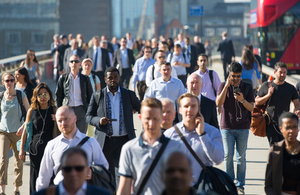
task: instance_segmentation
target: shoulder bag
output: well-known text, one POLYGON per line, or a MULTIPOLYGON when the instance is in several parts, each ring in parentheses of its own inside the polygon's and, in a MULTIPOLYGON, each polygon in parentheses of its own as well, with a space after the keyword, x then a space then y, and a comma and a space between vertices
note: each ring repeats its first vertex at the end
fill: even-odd
MULTIPOLYGON (((24 151, 27 152, 29 152, 30 143, 32 142, 33 130, 33 125, 32 121, 33 115, 33 109, 31 113, 31 118, 29 122, 26 125, 26 139, 24 147, 24 151)), ((21 145, 21 141, 22 137, 21 139, 17 141, 16 146, 17 144, 17 150, 20 151, 21 145)))

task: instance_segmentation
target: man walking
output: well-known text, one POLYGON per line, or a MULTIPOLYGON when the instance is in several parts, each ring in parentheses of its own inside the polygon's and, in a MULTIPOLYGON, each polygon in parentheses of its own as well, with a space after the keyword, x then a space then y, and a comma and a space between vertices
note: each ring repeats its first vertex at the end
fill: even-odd
POLYGON ((190 39, 191 38, 187 37, 185 39, 184 37, 185 47, 184 46, 183 50, 190 60, 190 67, 186 68, 187 73, 190 74, 196 70, 197 70, 198 66, 197 68, 197 50, 195 46, 190 44, 190 39))
POLYGON ((83 49, 79 48, 78 47, 78 42, 74 39, 72 39, 71 42, 71 47, 70 47, 65 50, 64 59, 64 73, 70 73, 69 60, 72 55, 78 55, 80 57, 81 61, 85 58, 85 51, 83 49))

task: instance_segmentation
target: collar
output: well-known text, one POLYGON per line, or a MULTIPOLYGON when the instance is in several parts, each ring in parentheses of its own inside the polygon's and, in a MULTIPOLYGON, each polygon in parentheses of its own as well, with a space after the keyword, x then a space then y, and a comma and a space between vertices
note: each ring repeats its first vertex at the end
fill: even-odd
POLYGON ((122 51, 127 51, 127 48, 124 48, 124 50, 121 46, 120 49, 122 51))
POLYGON ((171 76, 169 81, 168 82, 164 81, 162 77, 160 77, 158 78, 160 83, 165 83, 174 82, 174 78, 171 76))
MULTIPOLYGON (((182 133, 191 134, 192 133, 196 133, 197 134, 197 132, 195 130, 195 129, 191 131, 186 130, 186 128, 184 126, 183 121, 180 122, 176 124, 179 129, 182 133)), ((175 130, 174 128, 174 130, 176 133, 177 135, 177 132, 175 130)))
MULTIPOLYGON (((161 137, 157 140, 158 142, 163 143, 169 138, 165 137, 166 136, 162 133, 161 137)), ((144 144, 145 146, 143 138, 142 137, 142 136, 144 132, 142 132, 139 137, 139 141, 138 139, 139 143, 139 147, 140 145, 142 147, 144 144)))
POLYGON ((203 75, 209 73, 209 69, 207 67, 205 72, 202 72, 199 68, 199 74, 203 75))
POLYGON ((71 78, 75 79, 80 77, 80 71, 79 71, 77 76, 74 78, 71 72, 70 73, 71 78))
MULTIPOLYGON (((81 137, 81 133, 78 128, 77 128, 76 132, 74 136, 71 140, 73 140, 75 138, 81 139, 82 135, 81 137)), ((67 138, 65 138, 65 137, 61 132, 60 136, 61 134, 61 140, 67 140, 67 138)), ((70 141, 69 139, 68 141, 70 141)))
MULTIPOLYGON (((198 96, 199 101, 199 105, 201 101, 201 94, 200 92, 198 96)), ((200 106, 201 106, 201 105, 200 104, 200 106)))
POLYGON ((152 58, 150 57, 147 59, 146 60, 144 56, 143 55, 143 60, 148 61, 152 58))
POLYGON ((93 48, 94 50, 97 49, 99 50, 100 48, 100 46, 98 47, 97 48, 94 44, 93 48))
POLYGON ((178 56, 180 56, 182 54, 182 50, 179 54, 180 55, 176 55, 175 51, 174 50, 173 55, 178 56))
MULTIPOLYGON (((63 184, 63 181, 61 181, 58 186, 60 194, 69 194, 66 190, 63 184)), ((83 190, 85 193, 87 190, 87 182, 85 181, 78 191, 75 193, 77 193, 81 190, 83 190)))
MULTIPOLYGON (((110 88, 106 87, 107 89, 107 93, 111 93, 112 95, 112 92, 108 89, 110 88)), ((120 87, 119 85, 117 92, 116 90, 117 93, 122 93, 120 91, 120 87)))

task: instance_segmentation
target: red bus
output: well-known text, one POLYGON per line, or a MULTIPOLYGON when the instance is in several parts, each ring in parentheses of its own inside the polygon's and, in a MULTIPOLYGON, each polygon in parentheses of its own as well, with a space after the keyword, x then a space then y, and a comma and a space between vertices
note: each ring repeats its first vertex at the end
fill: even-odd
POLYGON ((258 49, 258 53, 261 57, 262 63, 273 68, 276 62, 281 61, 286 63, 289 71, 300 71, 300 0, 251 0, 250 21, 250 41, 253 46, 258 49))

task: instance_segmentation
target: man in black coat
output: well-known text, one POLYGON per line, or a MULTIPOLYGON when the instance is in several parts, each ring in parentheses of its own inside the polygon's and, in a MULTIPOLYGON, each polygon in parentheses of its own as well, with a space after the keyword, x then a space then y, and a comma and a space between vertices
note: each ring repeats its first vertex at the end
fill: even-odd
POLYGON ((223 66, 224 76, 224 80, 226 81, 228 73, 227 72, 227 68, 228 64, 230 64, 232 60, 232 56, 234 58, 233 61, 235 61, 235 54, 234 47, 232 41, 227 38, 228 37, 227 32, 224 31, 222 34, 222 38, 223 40, 219 42, 218 49, 216 50, 221 52, 221 58, 223 66))
POLYGON ((182 51, 186 53, 186 54, 190 60, 190 62, 191 66, 185 69, 188 71, 186 72, 190 74, 196 70, 197 70, 198 66, 197 65, 197 48, 193 45, 190 44, 190 40, 187 36, 184 40, 185 44, 185 46, 182 51))
POLYGON ((197 50, 197 56, 202 53, 205 53, 206 49, 205 51, 204 43, 203 45, 200 41, 200 38, 198 36, 194 36, 194 45, 196 46, 197 50))
POLYGON ((128 141, 136 137, 133 122, 133 112, 140 111, 141 104, 133 91, 123 88, 119 86, 120 78, 119 71, 114 67, 110 67, 106 69, 105 76, 105 82, 107 83, 107 87, 94 93, 91 99, 86 116, 86 121, 91 125, 96 126, 95 137, 103 149, 103 152, 109 164, 109 171, 115 176, 117 185, 118 183, 118 170, 120 154, 122 146, 128 141))

